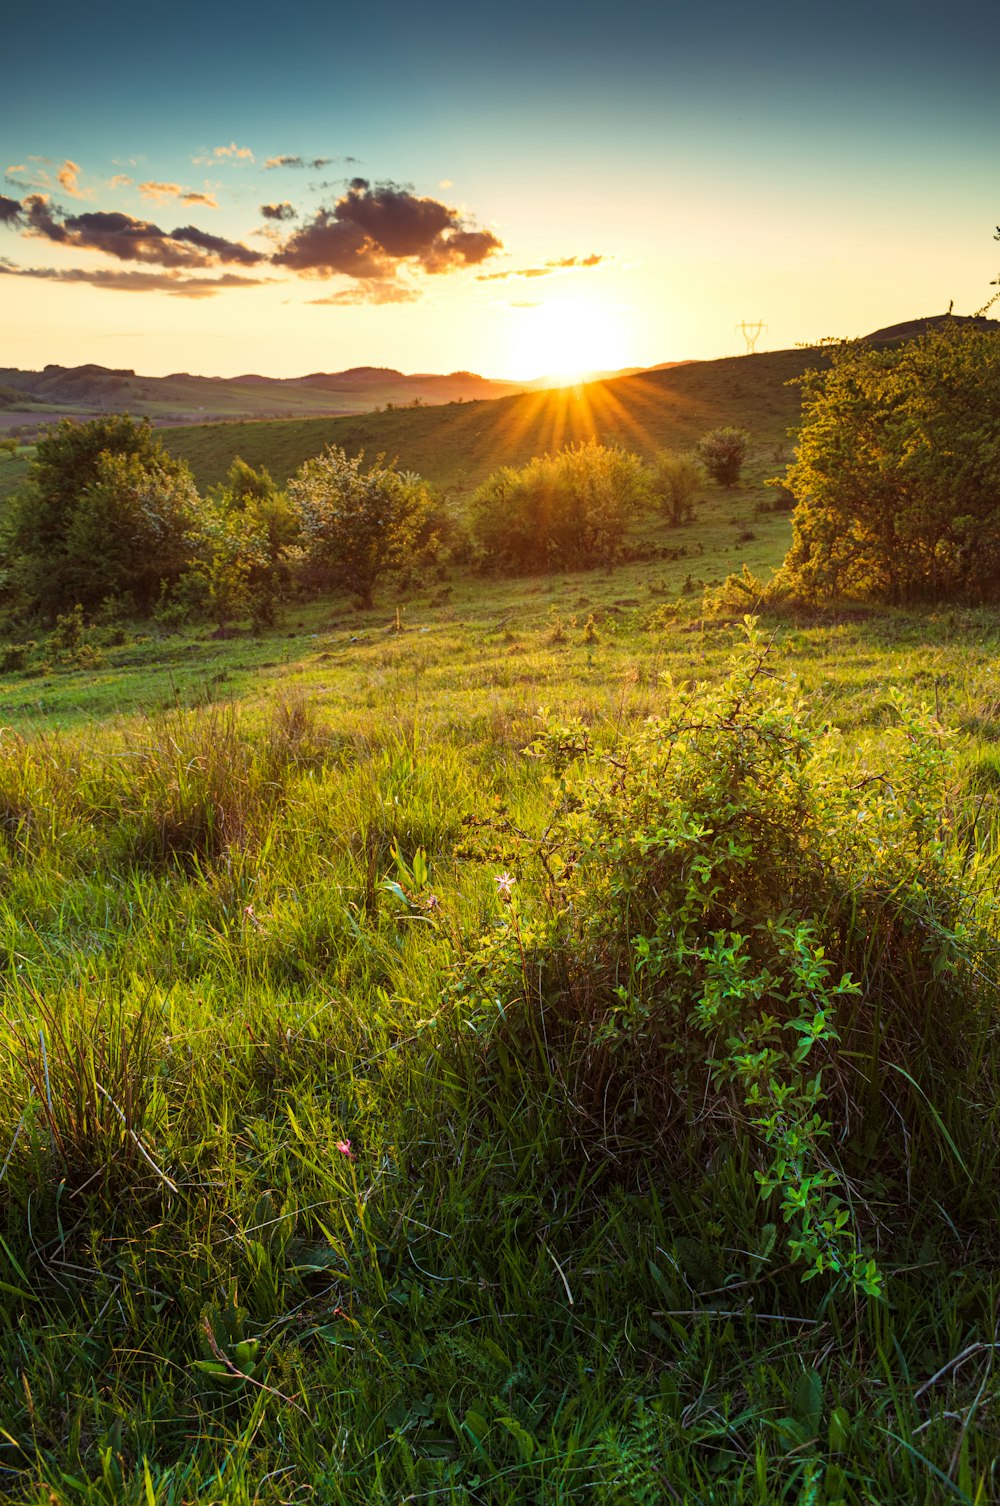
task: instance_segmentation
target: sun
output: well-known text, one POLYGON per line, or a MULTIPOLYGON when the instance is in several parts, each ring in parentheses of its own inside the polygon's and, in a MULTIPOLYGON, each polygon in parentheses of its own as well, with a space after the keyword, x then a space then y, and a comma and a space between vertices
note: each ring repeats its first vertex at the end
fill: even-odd
POLYGON ((515 311, 519 316, 512 333, 510 365, 528 380, 544 375, 567 385, 583 380, 597 371, 618 369, 627 364, 626 333, 621 320, 612 309, 598 303, 574 299, 553 299, 544 303, 515 311))

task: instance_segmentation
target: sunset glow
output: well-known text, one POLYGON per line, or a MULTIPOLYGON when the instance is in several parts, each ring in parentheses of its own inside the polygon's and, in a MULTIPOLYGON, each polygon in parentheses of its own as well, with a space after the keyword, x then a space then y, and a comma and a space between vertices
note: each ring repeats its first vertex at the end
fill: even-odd
POLYGON ((630 344, 624 322, 610 310, 595 302, 566 299, 517 310, 511 322, 511 366, 529 377, 547 376, 567 382, 583 379, 597 371, 623 367, 628 364, 630 344))
MULTIPOLYGON (((604 6, 511 6, 501 28, 445 0, 426 13, 389 1, 376 17, 306 4, 286 29, 252 2, 239 16, 178 0, 169 25, 111 0, 98 37, 85 12, 67 8, 45 39, 46 68, 9 70, 0 107, 0 307, 6 364, 25 367, 92 362, 149 372, 304 374, 366 364, 433 373, 465 369, 514 381, 741 353, 740 319, 764 320, 760 350, 866 330, 947 308, 970 312, 985 303, 998 260, 992 240, 998 212, 992 154, 1000 113, 990 51, 941 47, 939 12, 919 3, 897 17, 849 3, 831 15, 725 5, 711 15, 631 2, 610 21, 604 6)), ((40 22, 23 7, 8 22, 8 55, 29 58, 40 41, 40 22)))

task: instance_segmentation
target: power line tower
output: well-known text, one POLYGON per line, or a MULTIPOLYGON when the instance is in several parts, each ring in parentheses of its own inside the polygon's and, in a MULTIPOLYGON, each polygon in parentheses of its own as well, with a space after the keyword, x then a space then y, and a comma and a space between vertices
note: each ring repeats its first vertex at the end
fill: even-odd
POLYGON ((748 321, 744 320, 735 326, 736 332, 742 332, 746 342, 746 354, 754 354, 756 343, 761 333, 766 331, 769 327, 762 321, 748 321))

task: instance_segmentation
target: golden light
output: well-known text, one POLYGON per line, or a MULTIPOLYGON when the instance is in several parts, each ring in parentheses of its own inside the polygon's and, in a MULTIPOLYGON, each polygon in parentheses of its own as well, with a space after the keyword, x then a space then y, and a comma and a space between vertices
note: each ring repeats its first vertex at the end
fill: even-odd
POLYGON ((545 375, 568 385, 586 379, 595 372, 619 369, 628 363, 626 334, 621 321, 611 309, 598 303, 575 299, 553 299, 542 304, 516 310, 518 317, 512 329, 510 368, 530 379, 545 375))

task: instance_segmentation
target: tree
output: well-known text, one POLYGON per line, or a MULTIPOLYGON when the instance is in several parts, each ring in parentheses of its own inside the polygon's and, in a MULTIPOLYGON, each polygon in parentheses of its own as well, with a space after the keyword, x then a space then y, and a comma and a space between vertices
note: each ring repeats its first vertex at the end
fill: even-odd
POLYGON ((287 551, 298 536, 298 519, 285 494, 277 487, 266 468, 255 469, 237 456, 230 466, 226 483, 212 488, 200 514, 192 574, 202 580, 210 610, 221 630, 241 611, 248 611, 256 628, 271 625, 276 619, 279 603, 288 583, 287 551))
POLYGON ((712 478, 721 485, 730 488, 737 483, 749 450, 750 436, 746 430, 729 426, 714 429, 705 434, 699 442, 697 448, 699 457, 712 478))
POLYGON ((829 368, 804 375, 804 418, 794 462, 785 478, 796 500, 793 543, 781 571, 781 581, 806 600, 846 593, 896 603, 921 599, 998 599, 1000 588, 1000 333, 969 323, 948 322, 905 344, 878 349, 858 340, 832 349, 829 368))
POLYGON ((660 450, 651 462, 651 492, 657 505, 670 526, 677 526, 692 519, 695 495, 705 481, 704 469, 695 457, 660 450))
POLYGON ((80 425, 66 419, 39 441, 27 484, 14 503, 8 546, 12 573, 25 605, 52 615, 75 606, 95 607, 109 594, 131 594, 140 610, 148 608, 162 580, 176 579, 185 564, 188 534, 199 501, 188 467, 166 452, 148 422, 115 415, 80 425))
POLYGON ((417 476, 383 464, 381 455, 367 470, 363 470, 364 452, 350 458, 342 448, 330 446, 320 455, 306 461, 288 484, 288 497, 298 519, 306 569, 318 586, 338 586, 356 593, 363 608, 372 607, 375 585, 381 575, 406 563, 432 503, 425 483, 417 476))

